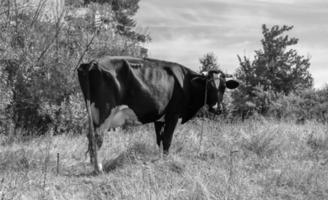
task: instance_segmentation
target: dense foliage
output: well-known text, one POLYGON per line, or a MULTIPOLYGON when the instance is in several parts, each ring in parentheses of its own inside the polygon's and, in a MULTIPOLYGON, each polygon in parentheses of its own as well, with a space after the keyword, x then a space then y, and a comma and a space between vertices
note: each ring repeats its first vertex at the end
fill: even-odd
MULTIPOLYGON (((79 89, 75 70, 80 62, 105 55, 124 55, 141 56, 140 40, 117 33, 115 26, 95 26, 93 15, 100 6, 96 4, 90 4, 83 8, 67 7, 57 17, 50 19, 44 18, 43 9, 43 4, 38 4, 36 10, 29 10, 10 1, 8 1, 2 5, 6 12, 0 16, 0 49, 1 53, 0 62, 0 76, 1 100, 0 104, 1 130, 6 132, 13 127, 16 133, 28 134, 42 134, 51 128, 57 133, 71 131, 80 132, 85 123, 85 113, 83 100, 79 89), (81 13, 81 9, 87 10, 86 14, 80 15, 75 13, 81 13)), ((102 10, 109 9, 108 12, 112 12, 111 7, 102 8, 102 10)))
POLYGON ((298 94, 294 93, 287 96, 283 95, 279 96, 270 106, 269 111, 270 115, 276 118, 281 119, 296 119, 296 122, 300 123, 304 123, 305 120, 311 120, 315 119, 319 122, 326 123, 328 122, 328 86, 318 90, 310 89, 305 90, 298 94))

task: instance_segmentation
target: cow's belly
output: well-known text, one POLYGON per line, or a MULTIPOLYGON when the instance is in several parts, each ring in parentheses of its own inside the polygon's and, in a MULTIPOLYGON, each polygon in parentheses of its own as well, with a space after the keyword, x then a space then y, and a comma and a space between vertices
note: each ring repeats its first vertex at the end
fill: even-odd
POLYGON ((141 105, 140 104, 136 105, 135 104, 131 105, 123 104, 116 106, 109 111, 109 115, 105 117, 101 117, 100 114, 101 109, 96 106, 98 105, 92 102, 90 107, 92 120, 96 127, 101 127, 102 130, 107 129, 114 128, 127 125, 138 125, 152 122, 161 120, 165 114, 165 107, 152 103, 141 105))
POLYGON ((121 105, 112 109, 110 114, 104 121, 101 125, 100 128, 100 130, 105 131, 111 128, 114 128, 129 125, 140 125, 141 123, 137 117, 134 111, 127 106, 125 105, 121 105))
POLYGON ((156 99, 144 99, 146 100, 141 100, 132 104, 127 104, 134 112, 141 123, 146 123, 153 122, 158 120, 164 115, 165 115, 166 108, 168 104, 168 102, 164 102, 158 103, 156 99))

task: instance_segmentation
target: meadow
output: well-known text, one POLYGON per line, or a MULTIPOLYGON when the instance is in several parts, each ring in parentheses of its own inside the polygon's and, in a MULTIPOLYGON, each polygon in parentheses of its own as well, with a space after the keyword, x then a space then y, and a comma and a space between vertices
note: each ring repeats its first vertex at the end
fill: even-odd
POLYGON ((303 124, 297 124, 290 122, 264 119, 250 120, 243 122, 220 122, 198 118, 184 125, 178 125, 176 130, 168 157, 160 157, 159 150, 155 143, 155 135, 152 124, 123 130, 112 131, 105 135, 104 145, 99 152, 99 156, 103 162, 105 172, 100 175, 94 176, 88 159, 85 155, 87 147, 87 139, 85 134, 77 135, 66 134, 55 136, 49 134, 41 137, 27 138, 15 138, 8 136, 0 135, 0 199, 136 199, 227 199, 312 199, 321 200, 328 199, 328 142, 327 125, 314 122, 307 122, 303 124), (199 134, 204 124, 203 137, 199 134))

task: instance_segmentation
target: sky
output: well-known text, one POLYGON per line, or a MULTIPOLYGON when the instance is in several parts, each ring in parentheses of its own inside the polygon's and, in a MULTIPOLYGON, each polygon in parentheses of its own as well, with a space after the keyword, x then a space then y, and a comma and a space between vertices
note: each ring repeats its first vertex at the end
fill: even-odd
POLYGON ((299 39, 299 43, 291 48, 298 50, 299 54, 310 58, 311 65, 310 72, 314 79, 314 88, 322 88, 328 81, 328 0, 164 0, 140 0, 139 6, 139 10, 135 18, 137 22, 139 29, 150 34, 152 41, 144 45, 148 50, 149 57, 167 60, 177 62, 196 71, 200 68, 199 58, 210 52, 216 55, 218 63, 223 71, 230 73, 234 73, 239 64, 237 55, 249 57, 252 61, 254 57, 254 51, 260 49, 262 36, 261 29, 263 23, 270 27, 274 25, 294 25, 293 29, 287 33, 290 37, 295 37, 299 39))

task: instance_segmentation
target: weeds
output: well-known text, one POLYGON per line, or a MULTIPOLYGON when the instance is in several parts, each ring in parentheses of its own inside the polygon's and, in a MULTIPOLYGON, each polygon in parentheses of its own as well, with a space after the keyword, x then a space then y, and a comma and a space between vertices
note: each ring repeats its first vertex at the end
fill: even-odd
POLYGON ((306 145, 310 148, 309 157, 310 157, 314 158, 317 162, 322 161, 323 161, 323 163, 327 162, 328 158, 328 135, 325 133, 314 133, 312 132, 308 137, 306 141, 306 145))
MULTIPOLYGON (((271 130, 269 129, 263 130, 259 129, 261 130, 249 130, 253 132, 249 134, 247 134, 243 131, 245 130, 241 130, 242 134, 244 137, 241 146, 245 151, 251 152, 258 156, 260 158, 264 158, 272 156, 275 152, 279 151, 280 147, 280 140, 278 136, 275 131, 277 130, 271 130)), ((263 128, 270 128, 268 127, 260 127, 263 128)))

